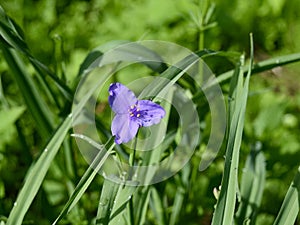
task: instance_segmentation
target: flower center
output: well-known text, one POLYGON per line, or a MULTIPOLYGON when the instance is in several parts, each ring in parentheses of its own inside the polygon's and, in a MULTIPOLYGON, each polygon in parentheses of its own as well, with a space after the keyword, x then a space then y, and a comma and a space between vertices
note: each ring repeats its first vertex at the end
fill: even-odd
POLYGON ((136 118, 140 117, 140 111, 139 106, 138 108, 136 104, 134 105, 132 105, 128 111, 130 115, 130 117, 136 117, 136 118))

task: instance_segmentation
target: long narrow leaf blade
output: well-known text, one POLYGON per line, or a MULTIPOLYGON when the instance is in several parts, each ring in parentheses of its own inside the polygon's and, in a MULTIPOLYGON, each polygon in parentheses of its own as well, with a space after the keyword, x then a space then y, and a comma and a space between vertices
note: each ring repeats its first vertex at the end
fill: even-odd
POLYGON ((9 66, 16 81, 22 95, 27 106, 27 108, 30 112, 35 120, 37 125, 37 129, 40 131, 40 135, 46 140, 51 134, 54 126, 53 115, 51 115, 50 111, 44 101, 39 94, 32 80, 26 70, 17 52, 10 49, 5 48, 0 42, 0 46, 7 63, 9 66))
POLYGON ((241 202, 236 216, 238 224, 242 224, 246 221, 250 221, 250 225, 255 225, 255 221, 261 201, 264 188, 266 168, 265 167, 265 158, 262 151, 254 147, 251 151, 247 159, 245 168, 243 171, 243 175, 241 183, 241 202))
MULTIPOLYGON (((8 16, 6 14, 2 7, 0 5, 0 41, 4 47, 4 48, 9 49, 13 49, 17 51, 15 52, 21 53, 27 57, 37 71, 37 75, 40 76, 41 81, 44 79, 44 75, 48 75, 52 79, 68 100, 72 100, 71 91, 65 83, 61 80, 48 68, 35 58, 31 54, 27 45, 23 37, 23 33, 19 26, 8 16)), ((53 93, 51 86, 45 87, 50 90, 51 93, 53 93)), ((51 96, 54 97, 56 96, 51 96)))
POLYGON ((18 225, 22 224, 23 219, 33 200, 36 195, 47 172, 49 168, 51 163, 59 149, 67 133, 71 126, 72 122, 72 117, 69 115, 61 125, 48 144, 37 161, 29 171, 29 173, 27 174, 25 183, 19 194, 12 210, 9 216, 7 221, 7 225, 18 225))
POLYGON ((290 186, 280 210, 276 219, 273 225, 291 225, 295 224, 296 219, 298 214, 299 214, 300 200, 300 167, 299 167, 296 175, 291 185, 290 186))
POLYGON ((79 200, 82 196, 91 183, 95 176, 96 176, 103 165, 105 161, 111 152, 114 145, 113 138, 112 138, 100 149, 98 149, 99 151, 92 163, 86 171, 82 177, 79 182, 68 201, 65 205, 59 216, 57 218, 53 223, 53 225, 58 223, 74 206, 79 200))
POLYGON ((238 183, 237 177, 239 158, 239 154, 241 143, 244 124, 244 120, 248 93, 249 79, 250 79, 253 56, 253 41, 251 35, 251 54, 250 59, 249 70, 246 78, 243 85, 243 72, 241 64, 239 73, 234 73, 238 76, 237 82, 233 82, 237 85, 230 87, 235 89, 230 91, 230 93, 233 93, 233 98, 229 104, 229 114, 230 122, 229 133, 226 151, 225 165, 221 187, 221 190, 214 214, 212 224, 215 225, 229 225, 233 224, 234 212, 235 208, 238 183))
POLYGON ((111 181, 112 180, 106 179, 105 180, 102 189, 98 209, 96 220, 96 224, 99 225, 108 225, 110 217, 112 207, 113 207, 115 197, 116 197, 119 188, 119 184, 111 181))
MULTIPOLYGON (((254 74, 266 71, 278 67, 293 63, 298 62, 300 61, 300 53, 293 53, 295 54, 284 55, 286 56, 281 56, 270 59, 265 60, 255 64, 251 70, 251 74, 254 74)), ((221 83, 231 78, 233 73, 233 71, 229 71, 227 72, 222 74, 217 77, 217 83, 221 83)), ((248 66, 243 68, 244 74, 247 74, 249 70, 248 66)))
MULTIPOLYGON (((153 212, 155 219, 156 223, 159 225, 165 225, 166 223, 165 212, 163 206, 162 200, 159 195, 157 190, 153 187, 150 187, 150 198, 150 206, 153 212)), ((170 223, 171 225, 171 222, 170 223)))
POLYGON ((130 185, 128 185, 124 184, 119 186, 118 192, 114 201, 114 204, 111 212, 109 225, 116 225, 123 224, 127 224, 125 221, 129 220, 125 217, 128 217, 127 210, 125 210, 125 208, 128 204, 132 197, 134 193, 137 189, 137 182, 134 182, 130 185))

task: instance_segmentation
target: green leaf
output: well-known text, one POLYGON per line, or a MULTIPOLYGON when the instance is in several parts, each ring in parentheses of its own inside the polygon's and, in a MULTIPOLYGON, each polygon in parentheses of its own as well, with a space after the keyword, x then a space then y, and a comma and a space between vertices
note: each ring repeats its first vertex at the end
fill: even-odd
POLYGON ((213 217, 212 224, 215 225, 229 225, 233 224, 234 212, 235 208, 238 183, 237 174, 238 170, 239 158, 239 154, 241 143, 244 124, 244 120, 247 100, 248 94, 248 89, 253 57, 253 41, 251 35, 251 52, 249 68, 247 76, 243 83, 243 72, 242 68, 243 64, 243 55, 241 61, 242 62, 239 68, 239 72, 233 74, 239 77, 233 77, 234 81, 230 91, 231 95, 229 102, 229 123, 227 147, 226 146, 225 165, 221 186, 221 190, 213 217))
MULTIPOLYGON (((283 56, 276 57, 259 62, 253 65, 253 67, 251 69, 251 74, 254 74, 266 71, 278 67, 293 63, 298 62, 300 61, 300 53, 293 53, 295 54, 291 54, 283 56)), ((210 85, 216 84, 217 83, 221 83, 230 78, 233 76, 233 71, 226 71, 228 72, 222 74, 217 77, 216 83, 211 83, 210 85)), ((243 67, 243 72, 245 76, 251 68, 245 67, 243 67)))
POLYGON ((117 183, 112 181, 109 179, 105 179, 103 185, 101 193, 100 201, 99 202, 97 215, 96 220, 96 224, 103 225, 108 225, 110 220, 111 209, 112 209, 114 202, 114 200, 116 196, 119 189, 120 184, 117 183))
POLYGON ((133 195, 137 189, 137 187, 138 183, 131 180, 129 184, 124 183, 121 185, 119 187, 111 212, 109 225, 113 225, 126 224, 126 219, 124 220, 128 215, 125 214, 126 212, 125 208, 133 196, 133 195))
MULTIPOLYGON (((97 142, 96 144, 95 142, 98 152, 98 153, 95 157, 92 163, 86 171, 80 180, 78 184, 68 200, 60 214, 52 224, 55 225, 72 209, 82 196, 100 170, 108 156, 112 153, 112 150, 115 144, 113 138, 110 138, 104 146, 98 146, 97 142)), ((93 143, 90 138, 88 143, 93 143)))
MULTIPOLYGON (((162 58, 157 53, 150 49, 137 42, 119 41, 112 41, 96 48, 86 57, 84 61, 81 65, 80 70, 78 76, 86 74, 98 67, 102 67, 103 65, 112 64, 114 63, 119 64, 123 62, 127 63, 130 62, 138 62, 147 66, 154 71, 159 73, 164 71, 167 67, 164 62, 162 58)), ((122 68, 122 64, 119 68, 122 68)))
POLYGON ((134 197, 135 217, 135 221, 139 222, 141 224, 145 224, 148 207, 150 200, 150 190, 149 192, 150 186, 146 186, 144 187, 140 187, 138 191, 137 190, 134 197))
POLYGON ((101 51, 97 50, 94 50, 90 52, 84 60, 80 66, 80 68, 77 76, 79 76, 85 73, 85 70, 89 68, 92 64, 93 62, 94 64, 95 60, 100 58, 103 54, 101 51))
POLYGON ((161 225, 165 225, 166 223, 165 212, 162 201, 158 193, 158 192, 155 187, 150 187, 150 205, 151 209, 153 212, 155 218, 156 224, 161 225))
MULTIPOLYGON (((2 48, 8 49, 13 48, 16 52, 21 53, 26 56, 38 73, 39 78, 45 82, 44 75, 48 75, 55 83, 68 100, 72 101, 71 95, 71 91, 65 83, 61 80, 48 68, 39 61, 32 56, 26 43, 23 37, 23 33, 20 27, 10 18, 6 15, 2 7, 0 5, 0 41, 2 48)), ((52 89, 51 85, 46 85, 47 91, 53 95, 52 97, 55 101, 58 96, 54 96, 54 92, 52 89)), ((5 51, 4 54, 8 54, 5 51)))
POLYGON ((254 225, 258 211, 260 206, 265 183, 266 169, 265 162, 265 158, 262 151, 258 147, 253 147, 250 153, 247 158, 245 167, 243 171, 243 174, 241 182, 241 202, 238 211, 236 215, 237 224, 244 224, 244 222, 248 220, 250 225, 254 225))
POLYGON ((171 213, 169 225, 173 225, 177 224, 180 217, 180 213, 181 213, 183 208, 184 200, 187 195, 187 191, 189 187, 190 178, 191 174, 191 168, 190 164, 188 164, 182 169, 181 174, 181 176, 176 176, 175 178, 177 181, 177 188, 175 196, 174 201, 172 208, 172 213, 171 213))
POLYGON ((277 217, 273 225, 294 225, 297 218, 298 213, 299 215, 300 199, 300 166, 297 171, 297 173, 292 183, 289 188, 277 217))
POLYGON ((22 188, 19 194, 12 210, 9 216, 7 221, 7 225, 21 225, 24 217, 32 202, 38 191, 47 172, 49 168, 51 163, 59 149, 67 133, 71 126, 72 119, 71 116, 68 116, 58 129, 51 139, 38 159, 35 164, 34 163, 26 176, 25 183, 22 188))
POLYGON ((8 109, 2 110, 0 112, 0 122, 1 120, 0 127, 0 133, 5 132, 8 128, 14 124, 16 120, 20 117, 25 110, 25 107, 19 106, 21 107, 16 107, 8 109))
POLYGON ((16 81, 22 95, 29 111, 36 122, 37 126, 41 136, 46 140, 48 139, 52 132, 54 125, 53 118, 53 114, 49 113, 52 112, 49 110, 47 105, 41 97, 32 79, 29 75, 25 67, 25 66, 17 52, 11 49, 5 47, 0 43, 0 47, 8 65, 16 81))
POLYGON ((6 47, 12 47, 19 50, 26 54, 28 53, 28 48, 23 38, 23 34, 21 30, 17 24, 5 14, 5 12, 1 6, 0 7, 0 36, 2 39, 2 41, 0 39, 1 42, 5 42, 6 47))
POLYGON ((134 192, 137 190, 137 182, 131 181, 123 181, 116 177, 110 177, 105 179, 103 188, 101 194, 97 215, 96 224, 103 225, 125 224, 128 218, 126 207, 131 200, 134 192), (129 182, 129 184, 126 183, 129 182))

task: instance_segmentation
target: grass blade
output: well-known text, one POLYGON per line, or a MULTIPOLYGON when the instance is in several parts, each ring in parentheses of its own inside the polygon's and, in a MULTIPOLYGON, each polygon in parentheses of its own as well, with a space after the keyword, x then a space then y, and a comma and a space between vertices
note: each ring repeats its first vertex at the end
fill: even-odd
POLYGON ((135 208, 135 221, 137 221, 141 224, 145 224, 146 216, 150 199, 150 186, 146 186, 144 187, 140 187, 138 191, 136 192, 134 204, 135 208))
MULTIPOLYGON (((54 82, 68 100, 71 101, 72 99, 72 92, 65 83, 65 82, 61 80, 48 68, 39 61, 32 56, 28 47, 24 39, 22 30, 14 21, 14 20, 7 16, 5 12, 0 5, 0 37, 1 37, 0 41, 6 49, 13 48, 16 52, 21 53, 27 57, 33 66, 36 70, 40 80, 43 80, 43 82, 46 82, 44 75, 48 75, 54 82)), ((52 90, 51 85, 46 85, 47 91, 52 94, 52 98, 55 100, 57 96, 54 96, 54 91, 52 90)))
POLYGON ((289 188, 282 205, 277 217, 273 225, 294 225, 298 214, 299 214, 300 200, 300 166, 297 171, 297 173, 292 183, 289 188))
POLYGON ((161 225, 165 225, 166 223, 165 212, 162 201, 158 193, 158 192, 155 187, 150 187, 150 206, 153 212, 155 218, 156 224, 161 225))
POLYGON ((177 177, 178 188, 177 188, 175 196, 174 201, 172 208, 172 213, 171 213, 169 225, 174 225, 178 223, 178 220, 180 216, 180 213, 183 208, 184 200, 186 196, 187 191, 189 187, 190 177, 191 169, 190 165, 186 165, 182 170, 182 175, 177 177))
MULTIPOLYGON (((236 198, 237 184, 237 173, 239 154, 239 150, 241 142, 243 126, 243 122, 244 116, 242 111, 245 106, 240 98, 244 96, 243 90, 236 90, 236 92, 242 92, 242 95, 234 97, 238 97, 234 100, 239 102, 236 103, 230 102, 229 109, 233 112, 229 114, 229 119, 231 114, 232 114, 232 119, 230 122, 229 134, 227 146, 226 150, 225 167, 221 186, 221 190, 216 207, 213 218, 212 225, 231 225, 233 222, 233 217, 236 198), (234 109, 234 105, 236 106, 234 109)), ((239 77, 243 76, 241 72, 239 72, 239 77)))
POLYGON ((103 165, 108 156, 110 155, 115 144, 113 138, 111 138, 104 146, 100 146, 100 150, 98 147, 99 152, 91 164, 82 177, 79 182, 67 203, 65 205, 63 209, 60 214, 53 223, 53 225, 57 224, 74 206, 82 196, 94 178, 96 176, 103 165))
POLYGON ((109 223, 111 208, 112 210, 114 200, 117 194, 119 187, 119 186, 117 183, 113 182, 108 179, 105 179, 101 193, 101 195, 98 208, 96 223, 98 225, 106 225, 109 223))
POLYGON ((2 39, 1 42, 5 44, 7 48, 12 47, 26 54, 28 53, 28 47, 23 38, 23 34, 21 31, 20 27, 11 19, 7 16, 3 8, 0 5, 0 35, 2 39))
MULTIPOLYGON (((137 182, 131 181, 132 182, 129 186, 125 183, 119 186, 119 187, 111 212, 109 225, 129 224, 125 221, 129 221, 130 215, 126 214, 127 212, 126 207, 131 199, 134 193, 137 189, 137 182)), ((133 224, 135 224, 133 220, 133 224)))
POLYGON ((225 162, 225 166, 221 185, 221 189, 214 214, 212 222, 213 225, 229 225, 233 224, 233 220, 235 207, 237 190, 238 184, 237 176, 239 157, 239 153, 242 137, 244 122, 245 113, 248 94, 248 88, 251 71, 253 55, 253 41, 251 35, 251 61, 249 67, 249 71, 246 78, 243 84, 243 72, 242 68, 243 64, 243 56, 240 62, 242 62, 239 69, 239 73, 234 74, 239 77, 232 79, 237 79, 234 86, 230 86, 235 90, 231 90, 232 96, 233 96, 229 103, 229 113, 230 123, 228 139, 226 150, 225 162))
POLYGON ((249 225, 254 225, 256 217, 261 201, 264 188, 266 172, 265 163, 265 158, 262 151, 258 149, 253 148, 250 153, 247 159, 241 183, 241 203, 238 210, 236 217, 237 224, 244 224, 245 220, 250 221, 249 225))
POLYGON ((136 190, 137 182, 130 181, 130 185, 126 185, 124 181, 119 180, 119 178, 115 177, 111 177, 105 179, 100 199, 97 216, 96 223, 100 225, 128 224, 129 216, 125 213, 127 213, 126 207, 131 199, 133 194, 136 190))
POLYGON ((161 73, 168 68, 163 61, 163 59, 157 53, 137 42, 119 41, 112 41, 96 48, 89 54, 81 65, 78 77, 88 73, 98 67, 109 64, 115 63, 117 64, 123 62, 138 62, 147 66, 155 72, 161 73))
MULTIPOLYGON (((293 53, 295 54, 291 54, 283 56, 276 57, 262 61, 258 63, 254 64, 251 70, 251 74, 254 74, 266 71, 278 67, 293 63, 298 62, 300 61, 300 53, 293 53)), ((218 82, 216 83, 221 83, 232 77, 233 72, 232 70, 218 76, 216 81, 218 82)), ((249 69, 248 67, 243 67, 243 69, 244 75, 248 73, 249 69)), ((211 85, 213 84, 215 83, 211 83, 211 85)))
POLYGON ((170 86, 174 84, 177 81, 190 69, 196 66, 199 61, 201 57, 203 57, 216 54, 217 53, 213 51, 203 50, 196 53, 198 54, 192 53, 181 60, 175 64, 176 65, 171 66, 162 73, 161 76, 157 78, 158 82, 155 81, 145 88, 141 94, 141 95, 148 96, 156 96, 158 95, 165 90, 168 90, 170 86), (166 78, 165 80, 160 79, 160 77, 166 78))
POLYGON ((72 118, 71 116, 68 116, 58 129, 51 139, 42 153, 39 158, 29 171, 26 177, 26 181, 19 194, 12 210, 9 216, 7 221, 7 225, 18 225, 22 224, 22 221, 27 211, 38 191, 47 172, 49 168, 51 163, 59 149, 67 133, 71 126, 72 118))
POLYGON ((18 53, 11 49, 6 48, 0 43, 1 50, 12 73, 16 81, 22 95, 27 106, 27 108, 30 112, 35 120, 40 134, 46 141, 50 136, 53 130, 54 124, 53 120, 53 116, 45 103, 38 92, 30 76, 28 75, 24 65, 19 56, 18 53))

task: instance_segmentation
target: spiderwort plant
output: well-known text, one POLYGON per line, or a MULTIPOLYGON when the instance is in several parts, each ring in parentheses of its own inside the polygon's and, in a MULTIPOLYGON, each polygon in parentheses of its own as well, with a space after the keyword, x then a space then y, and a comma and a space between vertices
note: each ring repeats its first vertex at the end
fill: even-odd
POLYGON ((139 100, 132 91, 125 86, 120 83, 112 83, 109 88, 109 97, 108 99, 110 106, 115 113, 116 114, 112 122, 111 130, 117 144, 126 143, 135 137, 140 127, 148 127, 159 123, 161 119, 165 116, 165 110, 159 105, 155 103, 150 100, 139 100))

